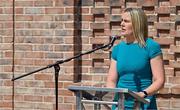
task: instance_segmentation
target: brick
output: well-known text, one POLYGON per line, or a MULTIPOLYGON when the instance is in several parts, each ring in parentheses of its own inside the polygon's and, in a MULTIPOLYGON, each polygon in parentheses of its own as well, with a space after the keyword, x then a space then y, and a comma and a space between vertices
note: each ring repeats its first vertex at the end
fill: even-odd
POLYGON ((82 80, 87 81, 92 81, 92 75, 82 75, 82 80))
POLYGON ((10 43, 14 41, 13 40, 12 37, 4 37, 4 42, 10 43))
POLYGON ((28 101, 37 102, 42 102, 43 100, 42 101, 43 97, 41 96, 37 96, 29 95, 25 95, 24 97, 24 101, 28 101))
MULTIPOLYGON (((44 84, 46 88, 55 88, 55 82, 45 82, 45 84, 44 84)), ((63 88, 63 83, 62 82, 58 82, 58 86, 59 88, 63 88)))
POLYGON ((33 65, 34 63, 34 61, 30 59, 15 59, 14 63, 17 65, 33 65))
MULTIPOLYGON (((12 91, 12 88, 7 86, 5 87, 6 86, 1 86, 1 90, 0 93, 2 96, 7 95, 11 95, 12 91)), ((10 78, 5 79, 7 78, 4 79, 7 80, 8 79, 9 81, 10 78)), ((0 78, 3 79, 3 77, 0 78)), ((2 75, 2 74, 1 73, 1 75, 2 75)))
POLYGON ((1 50, 11 50, 12 49, 12 45, 8 44, 1 44, 0 49, 1 50))
POLYGON ((2 15, 3 11, 3 8, 0 8, 0 12, 2 15))
POLYGON ((12 3, 14 3, 10 0, 1 0, 0 8, 1 7, 12 7, 12 3))
POLYGON ((52 59, 58 59, 63 58, 63 54, 61 53, 45 53, 45 58, 52 59))
POLYGON ((122 4, 123 3, 119 0, 110 0, 110 6, 121 6, 122 4))
POLYGON ((16 8, 17 7, 32 7, 34 5, 33 1, 15 1, 16 8))
POLYGON ((156 0, 137 0, 138 5, 141 6, 148 7, 153 6, 157 6, 158 5, 158 1, 156 0))
POLYGON ((87 7, 83 8, 82 6, 81 11, 81 13, 84 14, 90 14, 90 9, 92 8, 85 8, 87 7))
POLYGON ((180 1, 178 0, 170 0, 170 4, 173 6, 179 6, 180 5, 180 1))
POLYGON ((12 96, 10 95, 5 95, 3 96, 4 100, 8 100, 6 101, 11 100, 12 100, 12 96))
POLYGON ((100 75, 96 75, 94 76, 93 76, 92 80, 95 81, 100 82, 98 81, 103 81, 103 77, 100 75))
POLYGON ((175 6, 171 6, 170 9, 170 13, 172 14, 176 14, 176 7, 175 6))
POLYGON ((44 53, 40 52, 26 52, 25 55, 26 58, 44 58, 44 53))
POLYGON ((73 30, 56 30, 55 32, 55 36, 73 36, 74 34, 73 30))
POLYGON ((175 100, 173 100, 172 103, 172 108, 179 108, 180 106, 179 102, 180 104, 180 100, 178 99, 175 100))
MULTIPOLYGON (((35 15, 37 16, 33 16, 33 21, 53 21, 54 19, 54 17, 50 15, 35 15)), ((25 21, 26 21, 26 20, 25 19, 25 21)))
POLYGON ((99 74, 99 73, 103 74, 108 72, 108 70, 109 69, 100 67, 98 68, 90 68, 90 72, 92 73, 99 74))
POLYGON ((73 81, 73 76, 71 75, 63 75, 61 74, 59 78, 60 81, 73 81))
POLYGON ((52 7, 53 5, 53 1, 49 0, 42 0, 38 1, 34 1, 34 6, 39 7, 52 7))
MULTIPOLYGON (((53 96, 44 96, 43 98, 44 102, 53 102, 55 99, 55 97, 53 96)), ((58 97, 60 99, 62 99, 57 101, 61 101, 63 99, 58 97)))
POLYGON ((12 8, 4 8, 3 10, 3 14, 13 14, 13 12, 12 8))
POLYGON ((170 47, 170 51, 176 53, 180 53, 180 46, 175 46, 171 45, 170 47))
MULTIPOLYGON (((163 23, 170 22, 170 15, 168 14, 159 14, 158 17, 158 21, 163 23)), ((172 29, 176 26, 173 24, 171 24, 172 29)))
POLYGON ((57 45, 56 47, 55 45, 55 50, 58 51, 73 51, 73 46, 71 45, 57 45))
POLYGON ((12 107, 12 103, 10 102, 0 102, 0 107, 3 108, 8 108, 12 107))
POLYGON ((94 0, 87 0, 83 1, 85 0, 82 1, 80 0, 83 7, 84 6, 93 6, 94 2, 94 0))
POLYGON ((96 21, 96 23, 104 21, 106 21, 106 19, 104 15, 101 14, 97 15, 98 14, 94 15, 94 21, 96 21))
POLYGON ((121 22, 121 16, 119 15, 111 15, 110 20, 112 22, 121 22))
POLYGON ((178 21, 180 21, 180 16, 176 15, 170 15, 170 19, 173 23, 174 21, 177 26, 178 21))
POLYGON ((55 0, 55 6, 73 6, 75 3, 75 1, 71 0, 55 0))
POLYGON ((1 31, 1 35, 6 36, 12 36, 12 32, 14 32, 10 29, 4 29, 6 30, 1 30, 0 33, 1 31))
POLYGON ((8 80, 4 80, 4 86, 12 86, 13 85, 12 81, 8 80))
POLYGON ((0 15, 0 21, 12 21, 12 16, 10 15, 0 15))
POLYGON ((33 47, 33 51, 52 51, 53 50, 53 46, 49 45, 34 45, 33 47))
POLYGON ((110 10, 111 8, 110 14, 113 15, 120 15, 123 11, 123 9, 116 7, 111 7, 110 10))
POLYGON ((33 20, 33 16, 29 15, 16 15, 16 21, 32 21, 33 20))
POLYGON ((32 45, 16 45, 15 48, 17 51, 31 51, 32 49, 32 45))
POLYGON ((170 45, 174 44, 174 38, 155 38, 155 39, 159 44, 164 45, 170 45))
POLYGON ((61 110, 72 110, 72 104, 58 104, 60 108, 61 106, 61 110))
POLYGON ((158 100, 157 103, 158 107, 165 107, 169 108, 170 106, 170 101, 168 100, 158 100))
POLYGON ((108 8, 93 8, 92 13, 95 14, 106 14, 110 13, 108 8))
POLYGON ((105 54, 107 53, 93 53, 92 55, 91 53, 91 58, 100 59, 104 59, 109 58, 109 53, 105 54))
POLYGON ((65 13, 68 14, 73 14, 75 9, 73 8, 65 8, 65 13))
POLYGON ((44 12, 44 8, 27 8, 24 10, 25 14, 44 14, 45 10, 44 12))
MULTIPOLYGON (((53 105, 49 103, 37 103, 30 105, 33 106, 34 109, 43 109, 41 110, 46 109, 53 110, 53 105)), ((32 108, 32 107, 31 106, 31 108, 32 108)))
POLYGON ((51 30, 33 30, 32 33, 33 36, 53 36, 54 34, 55 33, 51 30))
POLYGON ((4 72, 12 72, 13 70, 12 71, 12 66, 11 65, 9 66, 4 66, 4 72))
POLYGON ((171 23, 156 23, 155 25, 157 29, 166 30, 170 30, 171 28, 171 23))
POLYGON ((177 77, 172 77, 173 84, 178 84, 176 85, 180 84, 180 77, 179 77, 175 76, 177 77))
POLYGON ((3 58, 5 59, 0 59, 0 65, 8 65, 12 64, 12 60, 11 59, 7 59, 3 58))
POLYGON ((102 43, 106 44, 110 42, 107 38, 110 38, 108 37, 99 37, 97 38, 91 38, 90 41, 91 44, 102 44, 102 43))
POLYGON ((179 94, 180 93, 180 89, 179 85, 177 85, 171 88, 172 92, 172 94, 179 94))
POLYGON ((42 74, 35 74, 35 80, 52 80, 52 75, 42 74))
POLYGON ((106 27, 104 25, 106 24, 102 23, 93 23, 92 26, 93 29, 104 29, 106 27))
POLYGON ((93 16, 89 15, 82 15, 82 20, 85 21, 93 21, 93 16))
POLYGON ((159 1, 159 6, 170 6, 170 2, 166 0, 161 0, 163 1, 159 1))
POLYGON ((179 65, 180 62, 178 61, 171 61, 169 62, 170 66, 171 67, 176 68, 180 68, 180 63, 179 65))
POLYGON ((52 60, 35 60, 33 64, 37 66, 41 66, 39 65, 44 66, 54 63, 53 62, 52 60))
MULTIPOLYGON (((35 80, 34 81, 32 80, 30 81, 28 81, 24 82, 24 86, 27 87, 44 87, 45 84, 43 82, 39 82, 35 80)), ((35 70, 35 69, 34 68, 34 70, 35 70)))
POLYGON ((170 36, 174 37, 178 37, 179 39, 180 35, 180 31, 176 30, 178 31, 172 30, 170 32, 170 36))
POLYGON ((163 59, 166 60, 174 60, 175 58, 174 54, 170 53, 163 53, 163 59))
POLYGON ((67 29, 70 28, 68 29, 73 29, 75 24, 73 23, 65 23, 65 28, 67 29))
POLYGON ((71 97, 67 96, 68 97, 64 97, 64 103, 70 103, 70 104, 74 103, 75 105, 76 101, 76 97, 72 97, 71 95, 71 97))
POLYGON ((60 93, 59 91, 59 96, 73 96, 73 93, 71 91, 63 89, 59 89, 60 93))
POLYGON ((159 14, 170 14, 170 7, 162 6, 163 7, 156 8, 155 12, 157 12, 159 14))
POLYGON ((170 87, 165 87, 161 89, 158 91, 158 94, 166 94, 171 93, 171 91, 170 87))
POLYGON ((45 14, 63 14, 64 12, 64 8, 45 8, 45 14))
POLYGON ((147 15, 148 22, 153 22, 157 21, 157 16, 153 15, 147 15))
POLYGON ((40 88, 34 88, 33 91, 35 91, 30 93, 32 94, 33 93, 37 95, 41 95, 39 96, 44 95, 50 96, 48 95, 54 95, 54 89, 45 88, 47 89, 43 88, 39 89, 40 88))

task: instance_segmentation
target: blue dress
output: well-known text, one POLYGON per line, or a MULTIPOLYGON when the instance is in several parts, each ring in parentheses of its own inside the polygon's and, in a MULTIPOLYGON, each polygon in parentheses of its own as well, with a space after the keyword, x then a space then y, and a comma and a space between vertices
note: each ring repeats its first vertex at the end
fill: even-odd
MULTIPOLYGON (((158 55, 162 54, 161 49, 159 44, 152 39, 151 38, 147 38, 146 41, 146 45, 145 47, 141 47, 138 43, 129 43, 129 44, 123 41, 122 41, 113 48, 112 53, 112 59, 114 59, 117 63, 116 67, 117 65, 118 80, 116 86, 118 88, 128 88, 129 90, 138 92, 143 90, 145 89, 152 84, 152 73, 150 64, 150 60, 158 55)), ((150 99, 150 104, 141 104, 141 110, 156 110, 157 108, 155 96, 153 95, 154 96, 149 96, 146 98, 150 99)), ((126 110, 132 110, 134 105, 134 102, 132 97, 125 97, 125 103, 124 101, 125 109, 126 110)), ((118 99, 118 95, 116 94, 114 98, 115 101, 119 100, 118 99)), ((113 104, 112 109, 115 110, 116 106, 114 105, 113 104)))

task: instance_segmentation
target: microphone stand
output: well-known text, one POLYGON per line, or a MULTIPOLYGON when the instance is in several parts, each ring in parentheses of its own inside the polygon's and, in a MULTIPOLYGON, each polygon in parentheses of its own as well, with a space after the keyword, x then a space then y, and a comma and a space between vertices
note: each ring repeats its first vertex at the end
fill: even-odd
POLYGON ((52 64, 48 65, 47 66, 36 70, 28 73, 26 74, 24 74, 20 76, 13 78, 12 81, 14 81, 24 77, 40 71, 44 70, 48 68, 54 67, 55 73, 55 87, 56 103, 56 110, 58 110, 58 79, 59 75, 60 67, 59 65, 63 63, 71 61, 73 59, 75 59, 87 54, 89 54, 96 51, 100 49, 108 48, 109 49, 113 46, 114 42, 116 39, 116 37, 112 37, 111 41, 107 44, 96 48, 92 50, 82 53, 79 54, 70 58, 63 60, 59 60, 52 64))

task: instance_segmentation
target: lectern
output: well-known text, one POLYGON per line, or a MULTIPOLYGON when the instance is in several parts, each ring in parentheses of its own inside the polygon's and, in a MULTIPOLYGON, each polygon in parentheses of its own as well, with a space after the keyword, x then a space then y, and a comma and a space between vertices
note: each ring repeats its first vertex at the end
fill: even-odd
POLYGON ((140 103, 149 103, 149 100, 147 99, 142 98, 137 95, 133 92, 128 89, 124 88, 109 88, 101 87, 85 86, 69 86, 68 89, 74 92, 76 96, 76 110, 84 110, 83 103, 90 103, 94 104, 94 110, 100 110, 101 108, 101 104, 106 106, 107 109, 112 109, 107 105, 113 105, 113 104, 117 105, 117 110, 125 110, 124 105, 124 101, 126 96, 129 96, 134 98, 136 102, 136 109, 139 109, 140 107, 140 103), (104 96, 108 93, 111 93, 109 92, 113 93, 117 93, 119 96, 119 100, 117 102, 111 101, 106 101, 102 100, 103 96, 104 96), (91 93, 95 93, 94 95, 91 93))

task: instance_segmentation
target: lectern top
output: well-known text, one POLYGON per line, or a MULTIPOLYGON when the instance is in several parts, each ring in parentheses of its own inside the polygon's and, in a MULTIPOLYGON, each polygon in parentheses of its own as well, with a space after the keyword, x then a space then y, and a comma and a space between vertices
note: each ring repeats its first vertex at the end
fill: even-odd
POLYGON ((72 91, 92 91, 107 92, 120 93, 125 94, 129 94, 130 95, 139 101, 144 103, 148 103, 151 102, 147 99, 142 98, 136 94, 132 91, 126 88, 112 88, 100 87, 86 86, 69 86, 68 89, 72 91))

